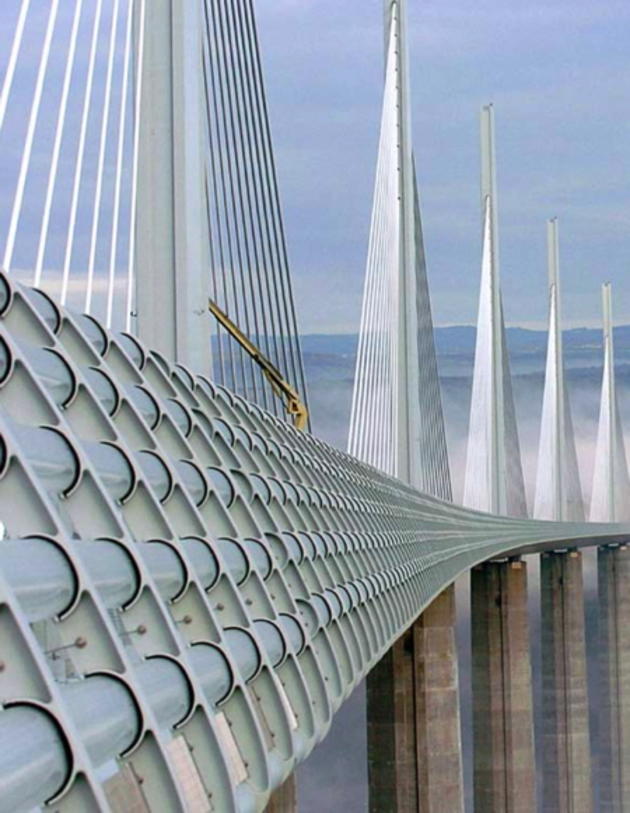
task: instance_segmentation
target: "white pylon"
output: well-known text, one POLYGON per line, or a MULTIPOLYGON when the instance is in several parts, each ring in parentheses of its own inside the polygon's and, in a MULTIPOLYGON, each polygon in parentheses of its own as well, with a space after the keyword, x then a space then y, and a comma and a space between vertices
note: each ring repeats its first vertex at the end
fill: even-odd
POLYGON ((547 221, 549 285, 549 327, 546 368, 536 482, 534 518, 563 521, 584 521, 584 511, 570 407, 564 379, 560 300, 558 222, 556 218, 547 221))
POLYGON ((471 508, 511 516, 526 516, 527 510, 506 342, 499 276, 496 178, 494 140, 494 118, 492 105, 483 106, 481 117, 482 195, 483 226, 482 239, 482 269, 466 467, 463 503, 471 508))
POLYGON ((628 472, 623 433, 616 393, 614 357, 611 284, 606 282, 602 287, 604 346, 604 364, 599 421, 590 512, 590 522, 610 521, 624 521, 630 519, 630 480, 628 472))
POLYGON ((400 228, 400 174, 398 170, 398 119, 396 111, 396 82, 395 28, 391 26, 389 39, 372 216, 369 238, 360 332, 350 426, 349 453, 394 476, 398 471, 397 407, 398 335, 400 228))
POLYGON ((424 255, 419 204, 411 139, 405 0, 385 0, 386 60, 385 81, 379 150, 350 428, 349 449, 351 453, 426 492, 445 499, 451 499, 451 488, 424 255))
POLYGON ((138 107, 137 196, 135 208, 133 269, 136 285, 137 334, 147 345, 200 372, 211 373, 210 345, 211 320, 207 309, 209 282, 209 236, 205 206, 204 167, 206 144, 203 126, 204 112, 202 105, 202 5, 197 2, 179 2, 175 0, 146 0, 146 13, 138 17, 137 84, 142 88, 136 101, 138 107))

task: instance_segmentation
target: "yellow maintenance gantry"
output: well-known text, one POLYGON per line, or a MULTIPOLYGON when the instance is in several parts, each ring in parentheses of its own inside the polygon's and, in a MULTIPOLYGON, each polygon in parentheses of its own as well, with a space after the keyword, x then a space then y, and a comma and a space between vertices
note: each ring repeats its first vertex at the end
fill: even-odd
POLYGON ((287 413, 293 417, 295 427, 299 430, 304 430, 308 421, 308 410, 297 391, 284 378, 282 374, 260 350, 218 306, 213 300, 208 299, 208 309, 221 325, 239 344, 261 369, 264 375, 270 383, 273 391, 277 397, 281 398, 285 406, 287 413))

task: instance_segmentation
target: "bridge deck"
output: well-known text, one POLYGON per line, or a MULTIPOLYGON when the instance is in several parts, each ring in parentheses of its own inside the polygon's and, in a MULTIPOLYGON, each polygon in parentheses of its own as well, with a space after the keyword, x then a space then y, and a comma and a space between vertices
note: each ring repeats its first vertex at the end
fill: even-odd
POLYGON ((20 287, 3 276, 0 280, 0 419, 2 431, 0 494, 5 535, 0 545, 0 634, 6 654, 0 670, 0 736, 19 745, 0 754, 0 796, 18 811, 59 795, 58 809, 112 806, 120 793, 152 809, 179 810, 196 798, 210 799, 215 810, 262 810, 269 795, 324 736, 339 705, 430 601, 459 575, 484 560, 559 548, 628 541, 630 526, 550 523, 485 515, 430 498, 381 473, 148 350, 127 335, 107 333, 96 321, 62 311, 41 293, 20 287))

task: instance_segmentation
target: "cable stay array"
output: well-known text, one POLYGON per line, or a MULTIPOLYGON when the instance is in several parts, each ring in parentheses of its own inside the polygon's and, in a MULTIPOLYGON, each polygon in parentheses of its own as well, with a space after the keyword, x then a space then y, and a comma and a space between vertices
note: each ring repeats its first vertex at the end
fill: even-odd
MULTIPOLYGON (((13 39, 4 65, 0 63, 0 170, 6 192, 0 205, 0 248, 3 268, 21 281, 39 286, 62 304, 97 317, 109 328, 137 333, 137 251, 147 244, 137 240, 139 165, 147 130, 139 125, 147 107, 142 105, 145 68, 147 26, 152 25, 152 48, 155 42, 155 22, 147 17, 146 0, 54 0, 40 6, 21 0, 14 21, 13 39)), ((196 65, 202 77, 200 150, 207 230, 196 237, 208 243, 203 252, 208 264, 203 276, 206 292, 237 325, 305 399, 306 387, 280 202, 254 11, 252 0, 198 0, 202 24, 198 33, 196 65)), ((214 379, 282 417, 284 413, 267 380, 220 324, 208 318, 214 379)))
POLYGON ((615 380, 612 305, 612 293, 610 283, 605 283, 602 288, 602 294, 604 325, 604 363, 599 421, 594 469, 590 516, 592 523, 603 518, 607 521, 630 519, 630 482, 615 380))
POLYGON ((144 14, 144 0, 57 0, 38 6, 22 0, 15 22, 15 31, 0 90, 0 143, 2 147, 1 168, 8 192, 0 205, 2 266, 20 280, 39 286, 64 305, 98 316, 110 327, 128 330, 131 326, 133 258, 133 210, 138 144, 135 136, 134 111, 139 96, 137 58, 142 46, 138 41, 144 14))
POLYGON ((481 280, 464 491, 463 504, 474 509, 516 516, 526 516, 527 510, 506 338, 499 275, 499 258, 493 109, 490 105, 483 108, 481 120, 482 172, 482 247, 481 280))
MULTIPOLYGON (((207 118, 207 139, 205 188, 210 239, 211 297, 297 390, 306 398, 306 386, 273 151, 257 31, 252 0, 204 0, 203 71, 207 118)), ((268 382, 248 356, 244 355, 225 330, 219 324, 213 342, 215 379, 280 416, 283 411, 268 382)))
POLYGON ((398 324, 400 241, 400 176, 398 170, 398 124, 396 112, 396 70, 394 28, 391 27, 388 53, 372 215, 357 357, 349 437, 349 450, 351 454, 391 475, 398 471, 398 371, 399 367, 398 324))
POLYGON ((405 0, 386 0, 386 51, 382 112, 347 455, 308 433, 306 387, 253 0, 14 0, 13 38, 0 59, 0 252, 0 641, 0 740, 16 747, 0 749, 0 810, 210 810, 234 812, 279 809, 294 789, 294 770, 325 737, 341 705, 366 678, 370 774, 416 795, 422 781, 448 809, 464 809, 455 631, 455 579, 471 573, 473 784, 477 809, 503 809, 508 786, 533 810, 536 789, 525 555, 541 554, 542 703, 544 806, 573 772, 580 799, 591 791, 581 548, 597 547, 602 663, 600 736, 601 796, 625 793, 623 710, 627 681, 620 666, 630 650, 626 602, 630 573, 630 481, 615 382, 611 290, 604 285, 604 367, 590 521, 586 522, 563 360, 557 221, 548 223, 549 331, 534 516, 528 519, 500 285, 493 108, 482 109, 481 280, 463 506, 453 504, 412 142, 405 0), (423 777, 449 772, 449 792, 423 777))
MULTIPOLYGON (((373 206, 368 249, 348 447, 351 454, 385 472, 404 478, 399 457, 401 448, 411 447, 410 438, 421 438, 415 450, 422 477, 420 486, 424 492, 450 499, 450 484, 422 238, 419 205, 413 164, 414 239, 416 296, 412 298, 406 288, 410 275, 406 262, 405 205, 404 152, 400 110, 401 90, 397 21, 394 13, 388 47, 373 206), (415 304, 417 323, 417 399, 410 398, 405 383, 415 376, 415 363, 410 360, 410 350, 416 350, 403 325, 410 301, 415 304), (415 433, 408 433, 402 410, 418 407, 420 418, 415 433)), ((482 109, 482 240, 481 281, 463 504, 478 510, 523 517, 528 515, 500 286, 493 106, 482 109)), ((564 378, 560 298, 558 224, 555 218, 548 222, 549 332, 533 516, 539 519, 580 522, 585 514, 570 405, 564 378)), ((610 288, 604 285, 604 370, 590 519, 594 521, 617 521, 629 519, 630 485, 614 376, 610 288)))
MULTIPOLYGON (((23 0, 14 4, 13 37, 0 65, 0 171, 6 192, 0 203, 1 266, 19 281, 39 286, 61 304, 97 317, 109 328, 137 333, 138 188, 143 139, 141 126, 147 20, 146 0, 55 0, 39 5, 23 0)), ((381 123, 348 449, 359 458, 433 495, 452 498, 411 138, 404 3, 394 2, 390 8, 381 123)), ((207 294, 306 402, 306 385, 273 150, 253 0, 199 0, 198 64, 202 90, 200 146, 204 211, 204 285, 207 294)), ((485 108, 482 280, 464 501, 468 506, 523 516, 527 510, 500 295, 492 107, 485 108)), ((571 418, 562 365, 559 280, 550 284, 550 332, 534 516, 579 519, 583 508, 571 418)), ((614 384, 611 326, 605 339, 605 364, 591 516, 617 520, 630 488, 614 384)), ((213 379, 283 418, 284 408, 263 372, 221 324, 208 318, 213 379)))
POLYGON ((559 266, 558 220, 554 218, 548 222, 549 306, 549 331, 536 481, 536 489, 533 516, 538 519, 584 521, 584 512, 571 410, 565 383, 562 343, 559 266))
POLYGON ((348 449, 356 457, 437 497, 450 500, 452 495, 425 262, 419 200, 411 139, 405 9, 402 3, 393 3, 390 12, 380 133, 351 415, 348 449))

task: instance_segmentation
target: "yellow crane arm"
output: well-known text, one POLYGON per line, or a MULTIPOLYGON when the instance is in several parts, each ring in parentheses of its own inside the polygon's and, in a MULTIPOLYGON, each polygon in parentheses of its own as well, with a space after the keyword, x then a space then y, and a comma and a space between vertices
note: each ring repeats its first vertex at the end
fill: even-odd
POLYGON ((209 299, 208 304, 209 311, 225 329, 260 367, 264 375, 268 379, 275 394, 284 401, 287 413, 293 417, 295 426, 298 430, 302 430, 306 427, 308 419, 308 410, 297 392, 283 377, 281 373, 261 351, 217 305, 213 300, 209 299))

